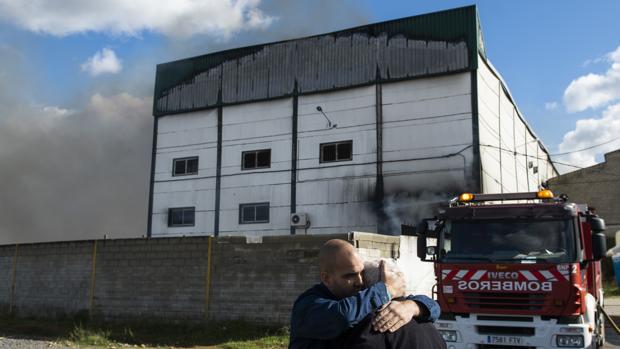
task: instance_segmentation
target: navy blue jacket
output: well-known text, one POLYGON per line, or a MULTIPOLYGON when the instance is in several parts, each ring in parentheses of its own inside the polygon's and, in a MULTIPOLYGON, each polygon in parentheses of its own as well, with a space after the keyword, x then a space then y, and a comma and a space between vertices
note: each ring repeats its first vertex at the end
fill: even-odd
MULTIPOLYGON (((378 282, 372 286, 357 293, 356 295, 338 300, 323 284, 318 284, 301 294, 295 302, 292 310, 289 349, 322 348, 328 348, 330 340, 335 339, 346 331, 354 326, 362 320, 369 314, 390 301, 384 282, 378 282)), ((427 296, 419 295, 417 296, 410 296, 406 298, 416 302, 427 309, 428 318, 416 318, 420 321, 434 321, 440 316, 440 309, 438 304, 427 296)))

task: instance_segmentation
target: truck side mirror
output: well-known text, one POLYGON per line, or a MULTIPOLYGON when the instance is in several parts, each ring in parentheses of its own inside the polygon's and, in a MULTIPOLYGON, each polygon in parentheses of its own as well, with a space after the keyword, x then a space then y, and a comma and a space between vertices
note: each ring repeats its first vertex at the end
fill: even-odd
POLYGON ((417 254, 419 258, 423 261, 426 260, 427 250, 427 245, 426 236, 424 235, 418 235, 417 238, 417 254))
POLYGON ((428 223, 425 219, 416 227, 417 243, 417 255, 422 261, 426 260, 427 246, 426 236, 428 231, 428 223))
POLYGON ((428 226, 428 222, 427 220, 423 220, 417 225, 416 230, 416 235, 421 235, 426 236, 429 228, 428 226))
POLYGON ((593 233, 598 233, 603 231, 607 228, 605 226, 605 222, 602 218, 596 217, 591 217, 589 220, 590 225, 593 233))
POLYGON ((600 260, 605 256, 606 252, 606 239, 603 233, 605 229, 605 223, 603 219, 595 216, 590 216, 588 219, 592 233, 592 256, 593 260, 600 260))
POLYGON ((604 234, 602 232, 598 231, 599 232, 593 232, 592 237, 592 249, 593 259, 597 261, 603 258, 606 254, 606 238, 604 234))

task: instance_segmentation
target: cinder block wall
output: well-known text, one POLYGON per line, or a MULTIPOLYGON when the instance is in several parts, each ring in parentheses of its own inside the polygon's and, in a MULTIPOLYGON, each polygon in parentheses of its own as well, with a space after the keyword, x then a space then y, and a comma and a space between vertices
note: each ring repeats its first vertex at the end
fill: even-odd
POLYGON ((18 316, 54 317, 89 312, 96 317, 111 321, 127 321, 140 320, 190 322, 209 320, 217 321, 242 319, 253 322, 286 325, 289 321, 291 305, 300 293, 319 281, 318 254, 320 246, 329 239, 338 238, 348 240, 365 256, 374 258, 383 257, 399 258, 401 254, 415 251, 402 250, 399 237, 362 233, 348 233, 331 235, 305 235, 264 237, 260 240, 248 242, 245 237, 205 237, 105 240, 0 246, 0 311, 4 313, 11 311, 18 316))
POLYGON ((620 156, 620 149, 612 152, 605 154, 605 162, 597 164, 593 166, 570 172, 549 180, 549 187, 557 194, 563 193, 568 195, 569 201, 588 205, 596 208, 596 213, 601 216, 605 220, 607 227, 605 234, 611 238, 615 238, 616 234, 620 232, 620 203, 618 199, 620 195, 620 156))
POLYGON ((11 301, 12 293, 13 267, 13 263, 15 251, 15 246, 2 246, 0 249, 0 312, 5 313, 9 312, 9 308, 11 301))
POLYGON ((53 316, 60 313, 74 313, 87 308, 92 259, 92 244, 80 242, 67 242, 65 243, 37 244, 17 246, 14 283, 13 306, 23 316, 53 316))

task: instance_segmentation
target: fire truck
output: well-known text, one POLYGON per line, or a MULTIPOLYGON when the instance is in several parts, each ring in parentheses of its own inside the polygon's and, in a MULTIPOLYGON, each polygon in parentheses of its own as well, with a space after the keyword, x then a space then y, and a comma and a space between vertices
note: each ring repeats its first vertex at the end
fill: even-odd
POLYGON ((436 325, 446 341, 449 349, 468 348, 598 348, 604 344, 604 328, 603 319, 598 307, 603 301, 600 259, 605 255, 604 221, 585 205, 570 203, 565 195, 556 198, 549 189, 531 193, 483 194, 465 193, 454 199, 435 218, 423 220, 416 228, 418 257, 434 263, 436 282, 433 292, 441 307, 442 314, 436 325))

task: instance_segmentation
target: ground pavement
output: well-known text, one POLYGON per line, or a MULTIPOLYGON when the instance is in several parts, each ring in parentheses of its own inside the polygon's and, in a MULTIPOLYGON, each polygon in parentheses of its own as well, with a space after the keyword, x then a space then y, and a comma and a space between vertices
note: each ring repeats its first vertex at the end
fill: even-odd
MULTIPOLYGON (((620 326, 620 297, 605 298, 605 310, 609 315, 615 319, 617 325, 620 326)), ((604 346, 605 349, 620 349, 620 335, 617 334, 609 324, 609 323, 606 319, 605 337, 606 335, 606 343, 604 346)))

